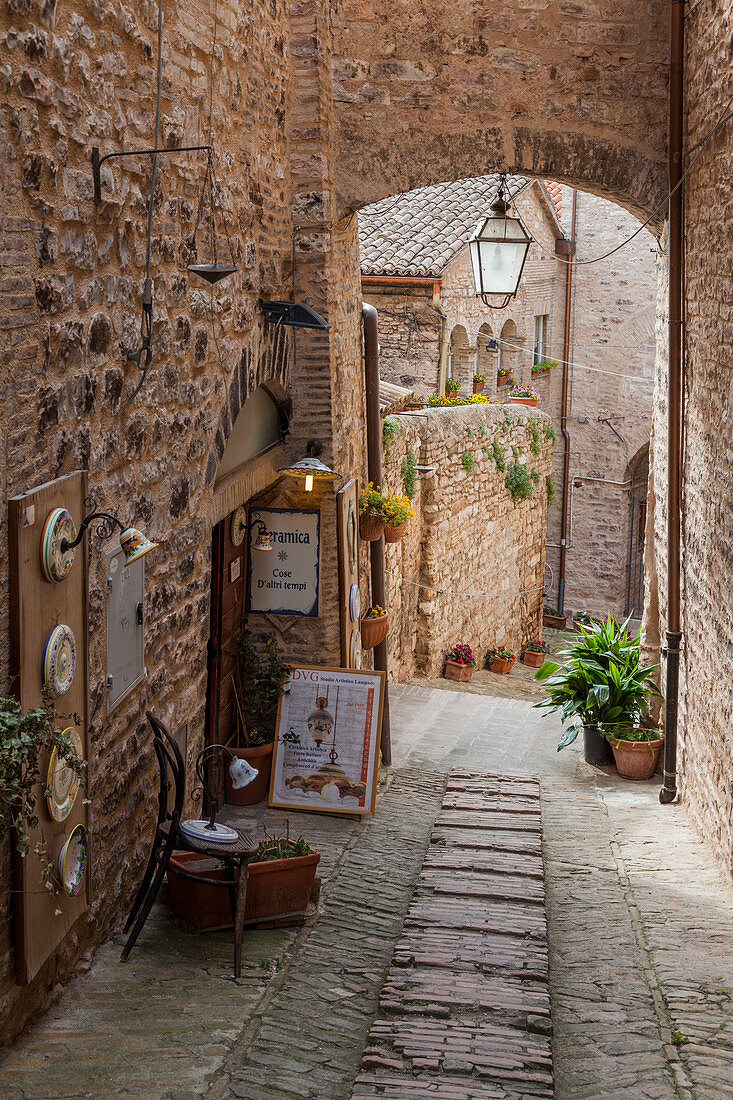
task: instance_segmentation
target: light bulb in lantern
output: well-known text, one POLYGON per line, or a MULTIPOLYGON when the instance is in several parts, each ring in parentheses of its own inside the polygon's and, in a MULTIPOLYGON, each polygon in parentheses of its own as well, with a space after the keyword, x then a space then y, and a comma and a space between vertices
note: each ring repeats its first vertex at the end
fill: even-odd
POLYGON ((307 474, 305 478, 305 491, 308 492, 312 491, 313 487, 313 483, 314 479, 312 474, 307 474))
POLYGON ((324 800, 331 804, 336 803, 340 800, 340 792, 339 788, 335 782, 329 782, 322 787, 320 793, 324 800))

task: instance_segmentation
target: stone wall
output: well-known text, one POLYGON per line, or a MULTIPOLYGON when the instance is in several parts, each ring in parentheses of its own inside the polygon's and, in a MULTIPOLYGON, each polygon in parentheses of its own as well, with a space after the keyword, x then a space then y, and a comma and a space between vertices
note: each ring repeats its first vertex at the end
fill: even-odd
POLYGON ((488 648, 505 645, 518 653, 522 643, 540 634, 547 509, 546 482, 553 442, 545 436, 548 417, 525 406, 492 404, 431 411, 426 414, 403 413, 392 418, 399 428, 384 457, 385 485, 394 491, 403 492, 402 464, 409 451, 419 464, 433 469, 420 473, 413 505, 416 513, 402 542, 386 546, 390 619, 389 648, 391 676, 401 681, 415 675, 440 675, 446 651, 458 642, 469 642, 482 665, 488 648), (491 452, 497 442, 508 468, 515 456, 540 474, 533 497, 514 504, 491 452), (532 432, 538 433, 539 454, 532 453, 532 432))

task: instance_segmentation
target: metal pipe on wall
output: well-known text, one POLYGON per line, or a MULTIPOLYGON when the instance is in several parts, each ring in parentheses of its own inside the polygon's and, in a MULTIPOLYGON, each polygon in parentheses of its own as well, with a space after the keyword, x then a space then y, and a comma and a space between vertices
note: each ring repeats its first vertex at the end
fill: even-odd
MULTIPOLYGON (((365 382, 366 396, 367 461, 369 481, 382 487, 382 455, 381 424, 379 400, 378 323, 377 310, 372 306, 363 302, 365 382)), ((381 737, 381 757, 384 765, 390 765, 392 761, 389 699, 387 677, 388 673, 388 657, 387 640, 385 639, 374 648, 374 664, 376 669, 385 672, 385 691, 381 737)), ((386 608, 385 542, 383 534, 379 540, 369 542, 370 558, 372 603, 386 608)))
MULTIPOLYGON (((564 610, 567 541, 568 535, 568 517, 570 501, 570 439, 567 429, 569 372, 572 294, 573 266, 570 262, 566 269, 565 308, 564 320, 561 407, 561 432, 564 443, 562 503, 561 521, 560 558, 558 576, 558 609, 561 615, 564 610)), ((571 223, 571 242, 575 243, 577 213, 577 191, 573 188, 571 223)))
POLYGON ((663 652, 667 662, 665 704, 664 782, 658 798, 663 805, 672 802, 677 795, 677 735, 680 645, 682 637, 680 607, 680 529, 681 417, 683 320, 682 312, 683 294, 683 126, 684 94, 683 79, 684 57, 684 25, 682 0, 674 0, 671 4, 668 169, 670 191, 668 220, 669 228, 669 289, 668 322, 669 359, 668 376, 667 500, 667 620, 666 643, 663 652))

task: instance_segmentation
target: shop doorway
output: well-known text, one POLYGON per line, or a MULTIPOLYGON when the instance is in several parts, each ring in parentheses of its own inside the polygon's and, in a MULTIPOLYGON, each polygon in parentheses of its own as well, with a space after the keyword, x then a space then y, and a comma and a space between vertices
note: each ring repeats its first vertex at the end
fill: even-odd
POLYGON ((236 668, 236 641, 244 626, 246 601, 247 553, 247 539, 248 511, 246 507, 238 507, 212 529, 211 614, 208 654, 208 679, 206 725, 206 743, 226 743, 236 730, 236 702, 233 679, 236 668))

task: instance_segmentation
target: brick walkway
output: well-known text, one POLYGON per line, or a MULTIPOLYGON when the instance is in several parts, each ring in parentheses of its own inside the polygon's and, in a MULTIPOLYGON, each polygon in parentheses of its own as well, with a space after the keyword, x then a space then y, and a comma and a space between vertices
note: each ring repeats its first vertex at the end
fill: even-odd
POLYGON ((382 1096, 405 1099, 432 1096, 457 1099, 553 1097, 549 983, 538 782, 522 777, 488 777, 455 772, 449 781, 444 802, 380 999, 379 1016, 372 1027, 351 1100, 382 1096))

